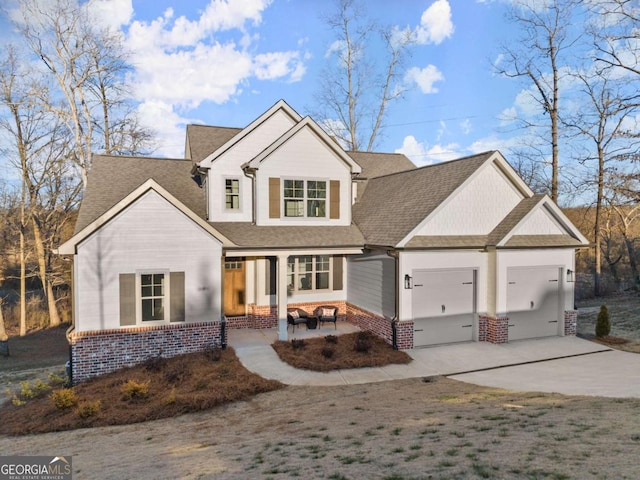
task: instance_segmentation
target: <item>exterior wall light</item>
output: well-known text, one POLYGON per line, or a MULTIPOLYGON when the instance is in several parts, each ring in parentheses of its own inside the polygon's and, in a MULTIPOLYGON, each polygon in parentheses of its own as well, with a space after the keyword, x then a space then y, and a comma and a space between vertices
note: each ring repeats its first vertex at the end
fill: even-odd
POLYGON ((410 275, 406 274, 405 273, 404 280, 404 288, 407 289, 412 289, 412 278, 410 275))
POLYGON ((574 277, 574 271, 570 269, 567 269, 566 276, 566 282, 569 283, 573 283, 575 282, 574 277))

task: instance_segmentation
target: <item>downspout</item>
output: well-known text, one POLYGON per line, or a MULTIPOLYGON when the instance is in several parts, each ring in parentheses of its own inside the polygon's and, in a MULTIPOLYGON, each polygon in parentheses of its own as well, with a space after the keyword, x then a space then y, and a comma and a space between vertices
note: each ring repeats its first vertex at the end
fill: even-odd
POLYGON ((399 289, 400 269, 399 260, 399 253, 395 250, 387 250, 385 254, 394 259, 394 278, 394 315, 391 320, 392 336, 392 344, 393 350, 398 350, 397 333, 397 325, 399 318, 399 302, 400 298, 399 289))
POLYGON ((257 169, 248 166, 244 166, 243 171, 244 175, 251 180, 252 188, 251 187, 252 201, 252 220, 251 224, 254 225, 256 224, 256 188, 255 173, 257 169))

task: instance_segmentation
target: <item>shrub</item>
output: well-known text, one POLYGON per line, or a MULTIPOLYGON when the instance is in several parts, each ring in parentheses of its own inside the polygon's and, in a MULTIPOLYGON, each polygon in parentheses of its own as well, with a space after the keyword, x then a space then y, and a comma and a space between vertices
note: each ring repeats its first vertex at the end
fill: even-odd
POLYGON ((337 344, 338 342, 338 336, 334 335, 328 335, 324 337, 326 342, 330 344, 337 344))
POLYGON ((220 360, 222 356, 222 350, 219 346, 215 345, 211 345, 206 348, 205 348, 203 352, 206 358, 212 362, 216 362, 220 360))
POLYGON ((603 304, 597 317, 595 331, 596 337, 601 338, 609 335, 611 330, 611 325, 608 312, 606 305, 603 304))
POLYGON ((321 349, 321 353, 323 357, 329 359, 333 357, 335 352, 335 348, 329 346, 325 346, 321 349))
POLYGON ((85 402, 79 405, 76 412, 79 417, 83 419, 89 418, 95 416, 100 412, 101 406, 101 400, 97 400, 93 402, 85 402))
POLYGON ((30 399, 35 397, 36 396, 36 392, 32 389, 30 383, 27 381, 23 381, 21 382, 20 383, 21 387, 20 392, 20 397, 23 399, 30 399))
POLYGON ((121 390, 124 400, 143 399, 147 397, 149 392, 149 387, 150 381, 144 382, 138 382, 134 380, 129 380, 121 386, 121 390))
POLYGON ((165 358, 164 358, 159 355, 148 358, 144 363, 145 369, 151 372, 158 372, 162 370, 165 366, 167 362, 165 358))
POLYGON ((65 388, 61 389, 54 390, 50 396, 54 404, 57 409, 66 409, 74 407, 78 404, 78 398, 73 388, 65 388))
POLYGON ((296 350, 301 349, 305 347, 306 343, 304 339, 292 339, 291 341, 291 345, 294 350, 296 350))
POLYGON ((358 333, 354 342, 354 350, 361 353, 367 353, 372 347, 372 343, 371 338, 369 332, 363 331, 358 333))

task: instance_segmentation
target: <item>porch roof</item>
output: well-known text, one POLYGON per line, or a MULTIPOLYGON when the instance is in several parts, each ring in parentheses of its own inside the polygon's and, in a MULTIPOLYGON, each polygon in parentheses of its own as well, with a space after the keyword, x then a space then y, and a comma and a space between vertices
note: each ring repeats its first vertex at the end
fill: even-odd
POLYGON ((246 248, 289 248, 293 249, 298 248, 363 248, 365 241, 363 235, 355 225, 345 226, 259 226, 246 222, 209 222, 212 226, 239 247, 246 248))

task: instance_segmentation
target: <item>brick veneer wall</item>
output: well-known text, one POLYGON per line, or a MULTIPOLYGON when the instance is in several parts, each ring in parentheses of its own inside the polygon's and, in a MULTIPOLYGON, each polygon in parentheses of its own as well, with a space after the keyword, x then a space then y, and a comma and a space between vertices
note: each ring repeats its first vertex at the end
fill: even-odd
POLYGON ((381 316, 374 314, 349 303, 346 303, 346 311, 347 321, 357 326, 363 330, 366 330, 383 339, 391 345, 393 340, 392 326, 390 320, 381 316))
MULTIPOLYGON (((274 328, 278 326, 278 311, 277 306, 248 304, 247 309, 247 315, 238 317, 227 317, 227 328, 234 329, 253 329, 274 328)), ((342 301, 336 302, 311 302, 291 303, 287 305, 287 308, 300 308, 312 314, 315 309, 320 306, 327 305, 336 306, 338 309, 338 320, 345 320, 346 316, 346 302, 342 301)))
POLYGON ((485 341, 496 344, 504 343, 508 343, 508 317, 498 317, 483 315, 479 316, 479 341, 485 341))
POLYGON ((577 328, 578 310, 569 310, 564 312, 564 336, 573 336, 577 335, 577 328))
POLYGON ((111 372, 121 368, 141 363, 153 356, 161 356, 166 358, 202 350, 212 345, 221 345, 221 321, 201 323, 187 323, 157 326, 149 326, 98 331, 72 332, 70 336, 73 384, 77 383, 93 377, 111 372))

